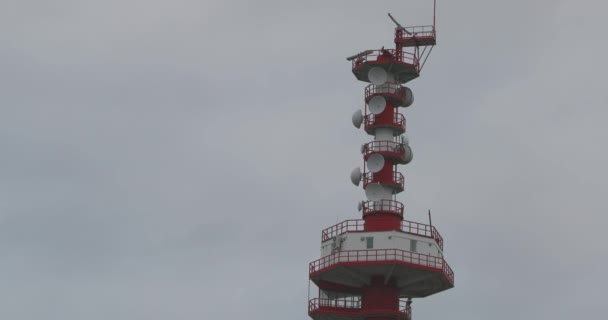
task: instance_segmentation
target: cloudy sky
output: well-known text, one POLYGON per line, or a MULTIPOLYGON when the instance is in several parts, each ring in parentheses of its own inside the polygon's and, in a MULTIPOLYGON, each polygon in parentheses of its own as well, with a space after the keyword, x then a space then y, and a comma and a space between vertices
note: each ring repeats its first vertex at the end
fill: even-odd
MULTIPOLYGON (((404 25, 427 24, 433 19, 429 0, 374 1, 56 0, 0 0, 0 318, 17 320, 298 319, 307 319, 308 262, 319 258, 320 230, 342 220, 357 218, 356 204, 365 194, 349 183, 349 170, 362 162, 358 146, 370 138, 350 125, 350 113, 362 106, 363 84, 355 80, 344 57, 363 50, 391 46, 393 26, 385 13, 392 12, 404 25)), ((426 209, 433 209, 433 221, 446 240, 446 257, 456 274, 456 288, 413 303, 415 319, 556 319, 597 318, 603 316, 608 251, 603 234, 608 223, 607 118, 606 80, 608 47, 605 42, 607 4, 598 0, 438 1, 438 43, 420 78, 410 84, 417 102, 405 112, 415 161, 403 169, 408 185, 399 200, 405 202, 407 219, 426 221, 426 209)))

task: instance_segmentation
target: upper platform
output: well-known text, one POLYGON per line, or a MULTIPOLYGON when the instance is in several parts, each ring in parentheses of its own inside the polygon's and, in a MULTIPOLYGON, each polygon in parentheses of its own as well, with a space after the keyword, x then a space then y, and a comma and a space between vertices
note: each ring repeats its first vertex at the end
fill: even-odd
POLYGON ((405 83, 418 77, 419 75, 419 62, 415 54, 400 52, 394 49, 381 49, 379 50, 370 50, 365 53, 369 54, 362 54, 357 58, 352 60, 352 71, 358 80, 366 82, 370 82, 368 75, 370 69, 374 67, 381 67, 395 76, 395 81, 401 83, 405 83))
POLYGON ((395 43, 403 46, 404 47, 411 47, 432 46, 436 45, 436 34, 434 26, 414 26, 408 27, 397 28, 395 34, 395 43))
POLYGON ((425 297, 445 290, 454 286, 454 273, 445 260, 443 254, 443 239, 434 226, 403 220, 399 226, 389 231, 375 231, 367 226, 368 220, 348 220, 322 231, 321 258, 310 263, 309 268, 310 279, 322 289, 357 292, 369 284, 374 276, 383 275, 386 281, 392 281, 399 290, 402 297, 425 297))
MULTIPOLYGON (((435 226, 414 222, 415 221, 402 220, 398 231, 428 238, 434 240, 439 248, 443 251, 443 239, 435 226)), ((347 233, 362 232, 366 231, 365 226, 365 220, 357 219, 352 219, 350 220, 346 220, 323 230, 322 233, 321 242, 328 241, 337 236, 347 233)))
POLYGON ((393 49, 368 50, 347 58, 348 60, 352 60, 352 71, 358 80, 366 82, 371 82, 368 76, 369 70, 374 67, 381 67, 388 73, 394 75, 394 81, 400 83, 405 83, 419 77, 421 70, 425 63, 434 45, 436 45, 436 31, 433 25, 427 26, 416 26, 406 27, 398 26, 395 30, 395 36, 394 41, 397 48, 393 49))
MULTIPOLYGON (((454 273, 443 257, 419 253, 411 251, 396 249, 368 249, 366 250, 352 250, 338 251, 310 263, 309 268, 310 279, 321 288, 327 283, 353 290, 369 285, 371 277, 378 275, 382 275, 392 280, 399 289, 401 296, 410 297, 425 297, 454 287, 454 273)), ((366 236, 361 238, 365 240, 366 236)))

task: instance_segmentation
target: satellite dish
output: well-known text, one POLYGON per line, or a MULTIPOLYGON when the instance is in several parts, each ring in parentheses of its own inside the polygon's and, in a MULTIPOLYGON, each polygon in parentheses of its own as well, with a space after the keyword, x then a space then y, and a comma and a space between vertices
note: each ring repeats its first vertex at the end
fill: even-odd
POLYGON ((404 134, 400 136, 401 144, 408 146, 409 146, 409 137, 405 134, 404 134))
POLYGON ((375 115, 379 114, 383 112, 386 106, 386 100, 384 97, 380 96, 374 96, 369 100, 368 104, 370 112, 375 115))
POLYGON ((352 121, 353 125, 357 128, 361 128, 360 127, 363 121, 363 115, 361 110, 358 110, 354 112, 352 116, 352 121))
POLYGON ((356 186, 358 186, 360 183, 362 177, 362 173, 360 167, 355 167, 351 172, 350 176, 352 183, 356 186))
POLYGON ((405 158, 404 164, 406 164, 410 163, 413 159, 413 152, 409 145, 405 145, 404 148, 404 160, 405 158))
POLYGON ((412 105, 414 101, 414 98, 413 93, 410 88, 406 87, 402 87, 404 92, 403 97, 403 102, 402 107, 408 107, 412 105))
POLYGON ((388 190, 382 185, 378 183, 371 183, 366 186, 365 193, 367 198, 372 201, 377 201, 390 198, 391 194, 390 190, 388 190))
POLYGON ((379 154, 372 154, 367 160, 367 166, 370 172, 375 173, 381 171, 384 166, 385 161, 383 156, 379 154))
POLYGON ((369 70, 368 74, 368 78, 371 83, 375 85, 380 85, 384 84, 387 80, 388 76, 387 77, 387 72, 382 68, 378 67, 374 67, 369 70))

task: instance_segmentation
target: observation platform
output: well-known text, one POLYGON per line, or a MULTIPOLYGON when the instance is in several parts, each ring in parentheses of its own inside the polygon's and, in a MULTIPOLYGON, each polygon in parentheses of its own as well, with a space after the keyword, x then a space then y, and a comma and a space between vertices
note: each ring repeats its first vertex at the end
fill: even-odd
POLYGON ((391 200, 378 200, 376 201, 367 201, 363 202, 362 207, 362 216, 365 217, 375 215, 387 214, 399 217, 401 219, 403 218, 404 208, 403 203, 397 201, 391 200))
MULTIPOLYGON (((443 251, 443 238, 435 227, 430 225, 404 220, 402 220, 398 231, 409 234, 425 237, 434 240, 438 247, 443 251)), ((350 220, 346 220, 342 222, 325 229, 321 233, 321 242, 327 241, 337 236, 347 233, 364 232, 365 230, 365 220, 359 219, 352 219, 350 220)), ((392 200, 384 200, 388 202, 392 200)))
MULTIPOLYGON (((383 185, 386 186, 391 187, 395 193, 401 193, 404 189, 404 175, 399 172, 393 172, 391 180, 388 182, 382 181, 383 185)), ((371 172, 367 172, 363 178, 363 188, 365 189, 368 184, 382 182, 378 175, 371 172)))
POLYGON ((432 46, 436 45, 436 34, 434 26, 429 25, 427 26, 413 26, 401 28, 396 28, 395 39, 395 43, 401 45, 405 47, 411 47, 432 46))
POLYGON ((310 278, 321 290, 325 283, 329 283, 355 289, 369 285, 372 277, 378 275, 383 275, 388 279, 392 279, 399 290, 401 296, 412 297, 425 297, 454 287, 454 272, 442 257, 434 256, 397 249, 372 249, 370 250, 356 250, 338 251, 310 263, 309 268, 310 278))
POLYGON ((408 88, 404 87, 397 83, 387 82, 381 85, 377 85, 369 84, 365 89, 365 102, 368 103, 372 98, 376 96, 380 96, 385 97, 386 101, 398 106, 409 107, 413 102, 413 96, 412 92, 408 88))
POLYGON ((365 162, 372 154, 380 154, 386 158, 393 160, 397 164, 405 164, 409 163, 412 159, 412 154, 411 150, 409 146, 398 142, 390 141, 384 141, 380 140, 378 141, 373 141, 363 145, 363 153, 365 162))
POLYGON ((417 58, 414 54, 405 52, 400 53, 393 49, 381 49, 379 50, 369 50, 367 55, 363 55, 352 61, 352 72, 358 80, 366 82, 371 82, 368 77, 369 70, 374 67, 380 67, 395 75, 395 82, 404 83, 419 77, 420 66, 417 58))
POLYGON ((395 112, 392 117, 388 119, 384 118, 384 120, 381 116, 372 114, 367 114, 364 119, 364 129, 367 133, 371 135, 375 135, 375 130, 379 128, 391 128, 396 136, 403 134, 406 130, 406 120, 403 114, 395 112))
POLYGON ((361 301, 359 297, 352 297, 343 299, 322 299, 318 298, 309 300, 309 307, 308 312, 311 317, 316 320, 364 320, 373 317, 377 317, 385 319, 404 320, 411 320, 411 306, 405 306, 405 301, 400 301, 400 305, 398 311, 393 310, 371 309, 361 309, 361 301))

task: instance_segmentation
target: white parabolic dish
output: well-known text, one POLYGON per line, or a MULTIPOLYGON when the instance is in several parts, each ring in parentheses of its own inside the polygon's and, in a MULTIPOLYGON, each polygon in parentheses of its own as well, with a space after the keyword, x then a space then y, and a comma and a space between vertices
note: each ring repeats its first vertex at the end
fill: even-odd
POLYGON ((362 177, 362 173, 360 167, 355 167, 351 172, 350 176, 351 180, 354 185, 358 186, 360 182, 362 177))
POLYGON ((352 116, 352 121, 353 125, 357 128, 361 128, 360 127, 363 121, 363 115, 361 110, 358 110, 354 112, 352 116))
POLYGON ((368 105, 370 112, 375 115, 379 114, 383 112, 386 106, 386 100, 384 97, 380 96, 374 96, 369 100, 368 105))
POLYGON ((378 154, 373 154, 368 158, 366 163, 368 168, 370 172, 375 173, 381 171, 384 166, 385 162, 384 158, 382 155, 378 154))
POLYGON ((380 85, 384 84, 387 80, 387 75, 386 71, 382 68, 378 67, 372 67, 368 72, 368 78, 371 83, 375 85, 380 85))
POLYGON ((366 186, 365 193, 368 200, 374 201, 378 201, 384 199, 389 199, 391 195, 390 191, 385 188, 381 184, 375 183, 371 183, 366 186))

